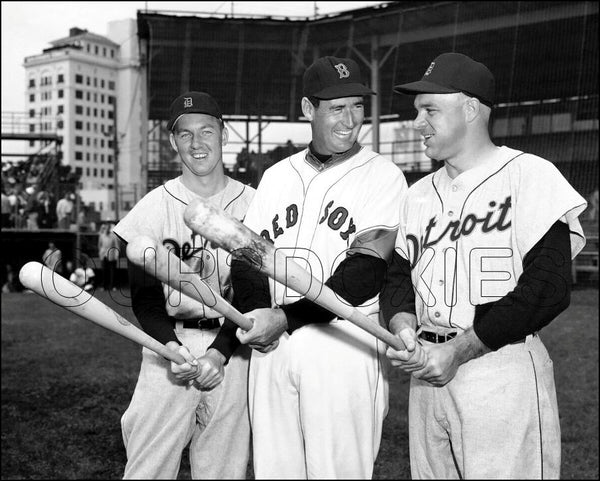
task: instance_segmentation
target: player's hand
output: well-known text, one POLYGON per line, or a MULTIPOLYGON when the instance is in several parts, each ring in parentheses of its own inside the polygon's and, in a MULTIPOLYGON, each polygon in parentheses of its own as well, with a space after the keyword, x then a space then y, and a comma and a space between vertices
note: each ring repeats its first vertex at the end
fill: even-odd
POLYGON ((460 365, 457 357, 454 343, 455 339, 441 344, 430 344, 422 345, 427 357, 427 363, 422 369, 414 371, 413 374, 416 378, 426 381, 435 386, 441 387, 445 385, 453 379, 460 365))
POLYGON ((419 343, 415 330, 410 327, 404 327, 396 336, 401 339, 405 346, 406 350, 396 350, 391 347, 387 347, 386 354, 392 366, 398 367, 407 372, 412 372, 425 368, 427 361, 427 354, 419 343))
POLYGON ((197 358, 198 368, 198 375, 195 380, 201 389, 207 390, 211 390, 223 381, 224 377, 224 366, 226 359, 220 352, 212 348, 206 352, 204 356, 197 358))
POLYGON ((166 344, 166 347, 183 356, 186 361, 185 363, 181 365, 171 361, 170 367, 171 371, 177 379, 184 381, 192 381, 198 374, 198 364, 196 360, 185 346, 180 346, 176 341, 171 341, 166 344))
POLYGON ((288 327, 287 319, 282 309, 260 308, 262 309, 256 309, 246 314, 253 322, 253 326, 250 330, 245 331, 240 328, 237 329, 236 335, 242 344, 246 344, 253 349, 263 353, 269 352, 275 349, 279 342, 279 338, 288 327))

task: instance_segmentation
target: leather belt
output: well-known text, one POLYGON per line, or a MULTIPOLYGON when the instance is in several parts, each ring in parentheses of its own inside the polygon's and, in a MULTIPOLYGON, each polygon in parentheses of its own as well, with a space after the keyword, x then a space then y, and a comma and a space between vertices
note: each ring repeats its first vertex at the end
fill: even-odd
POLYGON ((220 319, 222 318, 198 318, 200 319, 177 320, 176 323, 181 323, 182 327, 187 329, 191 329, 210 330, 218 328, 221 326, 220 319))
MULTIPOLYGON (((457 333, 453 332, 444 334, 439 334, 435 332, 425 331, 421 331, 418 335, 419 338, 427 341, 433 343, 443 343, 448 341, 456 337, 457 333)), ((523 343, 526 341, 526 337, 518 340, 509 344, 516 344, 523 343)), ((533 333, 532 337, 536 335, 533 333)))
POLYGON ((443 334, 439 334, 435 332, 427 331, 421 331, 418 335, 419 338, 433 343, 443 343, 452 339, 458 334, 454 332, 443 334))

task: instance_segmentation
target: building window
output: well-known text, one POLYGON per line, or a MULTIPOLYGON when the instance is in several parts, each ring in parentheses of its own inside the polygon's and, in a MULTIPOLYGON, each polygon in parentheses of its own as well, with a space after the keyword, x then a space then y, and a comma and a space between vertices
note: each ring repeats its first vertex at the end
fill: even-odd
POLYGON ((111 170, 107 170, 107 176, 110 178, 114 177, 113 176, 113 171, 111 170))
POLYGON ((100 154, 100 157, 101 163, 104 163, 105 159, 104 154, 100 154))
POLYGON ((30 109, 29 112, 29 117, 31 118, 35 117, 35 111, 34 109, 30 109))
POLYGON ((29 132, 35 132, 35 126, 34 124, 30 124, 29 127, 29 132))
POLYGON ((75 113, 78 114, 83 114, 83 106, 79 105, 76 105, 75 108, 75 113))
POLYGON ((82 168, 80 167, 76 167, 75 170, 75 172, 77 176, 81 176, 83 172, 82 173, 82 168))
POLYGON ((106 53, 107 53, 106 47, 103 47, 103 56, 106 57, 106 53))
POLYGON ((61 114, 64 113, 64 106, 62 105, 58 105, 57 108, 57 114, 61 114))
POLYGON ((108 163, 112 163, 113 159, 112 155, 108 155, 107 157, 107 161, 108 163))
POLYGON ((86 154, 86 161, 90 161, 90 154, 88 151, 86 154))
POLYGON ((97 87, 97 79, 95 76, 93 79, 93 83, 94 87, 97 87))
MULTIPOLYGON (((86 145, 89 146, 90 146, 90 138, 88 137, 86 137, 86 145)), ((89 158, 88 159, 89 161, 89 158)))
POLYGON ((104 109, 102 109, 100 110, 101 118, 104 118, 105 117, 105 113, 104 109))
POLYGON ((75 139, 75 144, 78 145, 83 145, 83 137, 81 136, 76 136, 75 139))
POLYGON ((104 169, 100 169, 100 177, 103 178, 104 178, 104 169))
POLYGON ((90 43, 86 44, 86 50, 89 54, 90 50, 90 44, 88 44, 90 43))
POLYGON ((83 126, 83 122, 81 121, 75 121, 75 129, 78 130, 82 130, 83 126))
POLYGON ((80 74, 76 74, 75 77, 75 83, 79 84, 83 84, 83 76, 80 74))
POLYGON ((90 101, 91 95, 90 97, 90 92, 88 92, 90 91, 86 92, 86 100, 89 101, 90 101))
POLYGON ((98 174, 97 169, 98 168, 93 168, 93 176, 96 177, 97 177, 98 174))
POLYGON ((31 102, 35 102, 35 94, 30 94, 29 97, 29 101, 31 102))
POLYGON ((105 98, 104 94, 101 94, 101 103, 104 103, 105 102, 105 98))
POLYGON ((107 116, 109 119, 113 119, 114 118, 113 111, 109 111, 107 112, 107 116))
POLYGON ((57 84, 65 83, 64 82, 64 74, 58 74, 57 80, 57 84))
POLYGON ((115 90, 115 82, 113 81, 109 81, 108 84, 108 89, 111 90, 115 90))
POLYGON ((99 52, 99 48, 96 44, 94 48, 94 53, 97 55, 99 52))
POLYGON ((62 120, 58 120, 57 123, 57 129, 63 129, 64 125, 64 121, 62 120))
POLYGON ((30 88, 35 87, 35 79, 29 79, 29 86, 30 88))
POLYGON ((86 85, 89 86, 90 86, 90 78, 88 75, 86 78, 86 85))
POLYGON ((88 167, 86 167, 86 176, 88 176, 89 178, 90 174, 90 168, 88 167))
POLYGON ((103 79, 101 79, 101 88, 103 88, 104 90, 105 86, 105 80, 103 79))
POLYGON ((76 151, 75 154, 75 160, 79 160, 79 161, 83 160, 83 153, 79 151, 76 151))
POLYGON ((90 123, 88 122, 86 122, 86 129, 89 133, 90 129, 90 123))
POLYGON ((35 145, 35 141, 31 140, 29 142, 29 147, 34 147, 35 145))
POLYGON ((97 102, 97 93, 94 93, 93 96, 94 102, 97 102))
POLYGON ((75 98, 78 99, 83 99, 83 91, 79 90, 76 90, 75 93, 75 98))
POLYGON ((97 147, 97 140, 95 137, 93 140, 93 146, 96 147, 97 147))
POLYGON ((93 112, 94 117, 97 117, 97 108, 95 108, 94 107, 93 112))
POLYGON ((86 115, 89 116, 90 116, 90 107, 86 107, 86 115))
POLYGON ((64 91, 63 89, 59 89, 58 92, 58 98, 63 98, 64 96, 64 91))

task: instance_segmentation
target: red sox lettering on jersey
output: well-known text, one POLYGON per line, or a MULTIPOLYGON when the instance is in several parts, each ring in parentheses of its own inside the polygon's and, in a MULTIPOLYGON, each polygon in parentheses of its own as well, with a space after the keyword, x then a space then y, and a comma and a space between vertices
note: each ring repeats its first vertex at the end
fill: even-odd
MULTIPOLYGON (((327 220, 326 225, 331 229, 335 231, 341 231, 339 235, 342 239, 347 241, 350 235, 356 232, 356 227, 351 216, 349 219, 349 213, 348 209, 342 206, 335 207, 335 201, 331 200, 326 205, 322 216, 319 221, 319 224, 323 224, 327 220), (345 226, 345 230, 341 228, 345 226)), ((264 229, 259 233, 263 238, 271 242, 284 233, 284 229, 288 229, 295 226, 298 220, 298 205, 292 204, 285 208, 285 225, 280 219, 279 213, 275 215, 271 223, 272 227, 271 231, 264 229)))

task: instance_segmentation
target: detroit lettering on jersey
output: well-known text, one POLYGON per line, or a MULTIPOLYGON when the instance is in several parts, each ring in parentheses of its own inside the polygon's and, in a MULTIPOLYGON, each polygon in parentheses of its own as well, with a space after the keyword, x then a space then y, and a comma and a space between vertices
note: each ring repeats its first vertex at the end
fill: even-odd
POLYGON ((468 236, 474 232, 480 224, 481 233, 488 233, 495 230, 499 231, 503 231, 511 226, 511 220, 506 221, 511 205, 511 196, 507 196, 505 200, 498 205, 494 200, 489 203, 490 210, 482 217, 477 217, 474 213, 467 214, 464 218, 448 222, 445 228, 439 236, 434 239, 430 239, 433 228, 438 224, 437 216, 431 217, 425 229, 425 235, 418 237, 412 233, 407 233, 406 238, 411 262, 411 268, 414 268, 422 254, 425 250, 437 244, 447 236, 452 242, 457 241, 463 236, 468 236))
MULTIPOLYGON (((349 214, 348 209, 342 206, 334 207, 336 201, 332 200, 324 208, 323 214, 319 220, 319 226, 327 220, 327 226, 334 231, 340 231, 339 234, 343 240, 348 240, 349 236, 356 231, 356 227, 351 216, 348 220, 349 214)), ((285 208, 285 219, 280 219, 279 214, 274 215, 271 224, 271 231, 267 229, 262 230, 260 234, 264 239, 273 243, 275 239, 284 233, 284 229, 288 229, 296 225, 298 221, 298 205, 292 204, 285 208)))

